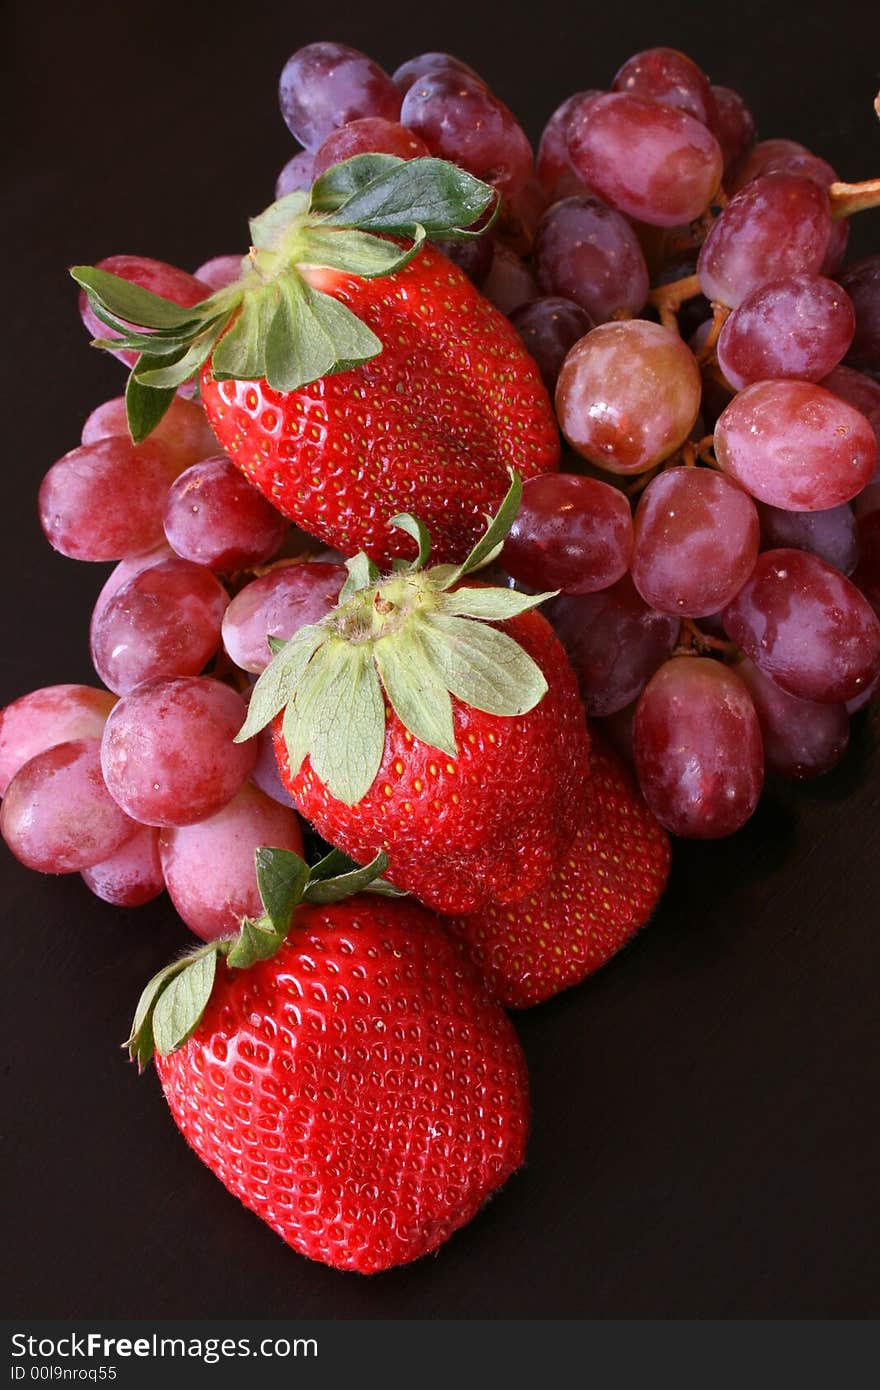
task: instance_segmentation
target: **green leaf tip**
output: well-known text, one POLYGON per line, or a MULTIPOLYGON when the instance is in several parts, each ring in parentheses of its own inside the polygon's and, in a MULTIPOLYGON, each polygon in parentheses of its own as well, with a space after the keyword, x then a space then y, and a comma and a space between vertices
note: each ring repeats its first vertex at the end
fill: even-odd
POLYGON ((255 853, 257 881, 265 911, 259 919, 243 919, 237 935, 220 938, 193 949, 155 974, 141 993, 125 1048, 142 1072, 156 1052, 165 1057, 183 1047, 197 1030, 214 988, 218 962, 222 957, 231 969, 246 969, 258 961, 272 958, 282 946, 294 924, 295 909, 302 903, 331 904, 363 891, 389 896, 403 895, 381 877, 389 861, 384 851, 377 854, 369 865, 361 866, 336 849, 310 868, 300 856, 281 848, 259 847, 255 853))

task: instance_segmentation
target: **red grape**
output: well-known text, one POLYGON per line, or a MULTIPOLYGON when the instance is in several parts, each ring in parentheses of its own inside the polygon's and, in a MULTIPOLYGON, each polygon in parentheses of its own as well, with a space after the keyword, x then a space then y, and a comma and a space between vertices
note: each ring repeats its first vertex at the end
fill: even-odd
POLYGON ((106 719, 116 702, 116 696, 104 690, 76 684, 61 684, 35 690, 20 697, 0 711, 0 796, 4 795, 11 779, 20 768, 36 755, 62 742, 90 738, 100 739, 106 719))
POLYGON ((540 291, 532 272, 521 258, 503 243, 495 242, 491 264, 482 282, 482 292, 503 314, 508 315, 527 302, 540 296, 540 291))
MULTIPOLYGON (((96 262, 97 267, 142 287, 183 307, 192 307, 207 298, 212 288, 179 268, 151 258, 121 254, 111 256, 96 262)), ((105 339, 117 338, 119 334, 99 320, 90 306, 85 290, 79 294, 79 310, 84 325, 93 337, 105 339)), ((138 354, 128 351, 113 351, 112 355, 128 366, 133 366, 138 354)))
POLYGON ((658 820, 673 833, 690 838, 709 839, 725 836, 740 828, 752 814, 762 791, 764 759, 759 721, 747 689, 734 673, 717 661, 683 655, 666 662, 652 678, 639 700, 634 717, 633 741, 636 769, 642 793, 658 820))
POLYGON ((162 514, 168 490, 178 469, 164 445, 150 441, 136 446, 127 435, 108 437, 72 450, 52 466, 44 477, 39 494, 39 510, 43 531, 53 548, 70 558, 89 561, 116 560, 154 548, 162 539, 162 514))
POLYGON ((880 446, 880 383, 863 373, 846 366, 837 366, 820 384, 860 412, 871 424, 880 446))
POLYGON ((747 687, 760 722, 766 768, 789 779, 804 780, 821 775, 837 765, 846 750, 849 738, 849 719, 844 705, 811 702, 798 699, 784 691, 748 659, 744 658, 735 668, 737 674, 747 687))
POLYGON ((250 778, 257 787, 274 801, 284 806, 294 807, 295 802, 282 782, 274 749, 274 740, 271 726, 267 726, 255 736, 258 747, 257 759, 250 778))
POLYGON ((594 197, 565 199, 552 205, 541 221, 536 239, 535 254, 539 283, 546 294, 564 297, 577 303, 598 323, 619 318, 629 318, 643 307, 648 297, 649 285, 648 270, 636 235, 627 219, 594 197))
POLYGON ((528 351, 538 365, 543 380, 551 394, 555 389, 562 363, 570 348, 594 326, 589 314, 577 304, 561 297, 545 297, 529 301, 511 311, 509 319, 520 335, 528 351))
POLYGON ((161 826, 189 824, 216 813, 231 799, 250 774, 257 756, 254 739, 239 744, 232 742, 245 720, 246 708, 239 694, 220 682, 205 676, 151 681, 138 686, 117 703, 105 726, 101 751, 102 768, 110 794, 127 813, 144 824, 161 826))
POLYGON ((254 855, 259 846, 279 848, 303 855, 303 843, 297 813, 273 800, 247 782, 227 805, 212 816, 196 824, 162 830, 159 837, 161 861, 167 888, 178 913, 191 930, 206 941, 236 931, 243 917, 259 918, 263 910, 258 889, 254 855))
POLYGON ((453 55, 443 52, 430 51, 416 56, 408 60, 398 67, 393 74, 393 80, 403 96, 415 82, 428 75, 439 72, 462 75, 485 87, 488 85, 472 67, 453 55))
POLYGON ((747 185, 730 202, 710 229, 699 254, 698 271, 701 288, 708 298, 734 309, 753 291, 771 280, 798 274, 818 274, 823 267, 832 227, 828 193, 816 182, 804 176, 777 173, 764 176, 747 185))
POLYGON ((854 365, 873 368, 880 368, 880 255, 873 255, 862 260, 842 271, 837 278, 852 300, 856 318, 856 329, 854 338, 847 360, 854 365))
POLYGON ((819 556, 844 574, 849 574, 855 566, 858 556, 855 517, 851 506, 844 504, 824 511, 796 512, 758 503, 762 549, 791 548, 803 550, 819 556))
POLYGON ((137 827, 109 795, 101 772, 101 739, 88 737, 63 742, 38 753, 19 769, 8 785, 0 810, 0 832, 14 855, 29 868, 45 873, 64 873, 80 870, 107 858, 135 833, 137 827))
POLYGON ((184 558, 222 573, 228 573, 265 562, 278 551, 290 524, 247 480, 238 468, 224 454, 199 461, 179 476, 168 493, 164 513, 164 529, 167 540, 176 553, 184 558))
POLYGON ((536 175, 549 194, 556 194, 561 181, 573 174, 568 153, 568 140, 570 121, 575 110, 582 101, 587 101, 603 94, 598 90, 589 90, 576 93, 566 99, 552 114, 544 128, 539 144, 536 160, 536 175))
POLYGON ((474 175, 492 184, 509 197, 524 187, 533 173, 533 157, 528 138, 508 108, 481 83, 461 73, 446 69, 429 73, 415 81, 404 97, 400 117, 401 122, 420 137, 435 156, 450 160, 474 175))
POLYGON ((635 544, 632 567, 633 582, 646 602, 657 610, 696 618, 714 613, 732 600, 752 571, 759 549, 759 520, 753 500, 736 485, 715 471, 690 466, 666 469, 651 482, 641 496, 635 519, 635 544))
POLYGON ((314 154, 306 150, 302 150, 290 158, 281 170, 276 181, 275 193, 276 199, 280 199, 290 193, 310 189, 314 180, 313 166, 314 162, 314 154))
MULTIPOLYGON (((178 473, 201 459, 216 453, 217 442, 203 410, 196 402, 177 396, 172 401, 166 413, 150 435, 150 442, 160 444, 169 456, 174 472, 178 473)), ((124 396, 119 396, 105 402, 90 413, 83 427, 82 444, 87 445, 112 436, 129 436, 124 396)))
POLYGON ((654 226, 676 226, 690 222, 704 213, 719 186, 722 170, 722 153, 717 141, 707 128, 684 111, 625 93, 611 93, 581 104, 573 114, 569 130, 569 155, 575 172, 601 197, 620 211, 654 226))
POLYGON ((611 85, 614 92, 626 92, 645 99, 682 110, 714 131, 717 121, 715 103, 709 80, 694 62, 683 53, 672 48, 659 47, 640 52, 632 57, 620 68, 611 85))
POLYGON ((785 377, 815 382, 821 381, 845 356, 855 332, 855 317, 849 297, 832 281, 823 277, 803 274, 767 282, 745 298, 725 321, 717 343, 718 363, 729 383, 738 390, 754 382, 785 377))
POLYGON ((858 563, 852 574, 852 582, 864 595, 876 613, 880 616, 880 511, 876 509, 859 517, 857 533, 859 552, 858 563))
POLYGON ((737 92, 727 87, 714 85, 711 89, 715 104, 717 120, 715 132, 722 150, 724 165, 723 175, 725 186, 729 185, 751 152, 756 140, 756 124, 753 116, 743 99, 737 92))
POLYGON ((828 162, 810 152, 806 147, 799 143, 788 139, 771 139, 760 142, 754 146, 736 181, 737 190, 758 178, 770 173, 791 173, 808 177, 826 188, 837 179, 836 172, 828 162))
POLYGON ((632 553, 633 531, 629 502, 620 491, 603 482, 588 477, 553 472, 525 481, 521 505, 504 544, 499 562, 508 573, 528 587, 538 590, 558 589, 565 593, 586 594, 610 587, 626 573, 632 553))
POLYGON ((143 681, 161 677, 197 675, 220 647, 222 617, 229 601, 227 593, 209 569, 174 556, 146 567, 105 598, 101 595, 91 617, 90 644, 94 667, 108 688, 122 695, 143 681))
POLYGON ((877 440, 867 419, 845 402, 818 384, 789 380, 756 382, 737 395, 726 408, 717 422, 713 441, 719 465, 755 497, 774 506, 797 511, 827 510, 853 498, 872 477, 877 459, 877 440))
POLYGON ((696 418, 700 402, 701 376, 693 355, 677 334, 645 319, 600 325, 574 346, 562 366, 556 392, 556 407, 560 426, 567 440, 578 453, 609 471, 628 474, 642 472, 670 455, 686 440, 696 418))
POLYGON ((653 673, 675 648, 681 625, 678 618, 652 609, 640 597, 629 575, 625 575, 616 585, 595 594, 557 597, 546 605, 545 612, 565 647, 578 679, 585 710, 590 717, 603 717, 622 709, 638 696, 653 673))
POLYGON ((224 616, 222 632, 224 645, 230 657, 239 668, 258 675, 272 659, 266 636, 286 640, 302 627, 319 621, 335 607, 347 573, 342 565, 308 561, 276 568, 243 587, 229 605, 224 616))
POLYGON ((212 258, 200 265, 194 273, 195 277, 215 291, 226 287, 235 282, 241 277, 243 268, 243 259, 240 255, 230 254, 224 254, 212 258))
POLYGON ((395 122, 400 112, 400 92, 378 63, 359 51, 341 43, 317 42, 298 49, 286 62, 279 82, 279 100, 282 116, 292 134, 306 149, 314 151, 334 129, 362 117, 376 116, 395 122))
POLYGON ((165 885, 159 854, 158 832, 154 827, 138 826, 133 836, 109 858, 82 871, 82 878, 89 890, 100 899, 116 906, 133 907, 142 905, 156 898, 164 891, 165 885))
POLYGON ((330 167, 356 155, 367 153, 379 153, 393 155, 408 160, 430 154, 425 143, 415 134, 397 122, 375 117, 366 117, 348 123, 331 132, 318 149, 314 157, 313 180, 317 178, 330 167))
POLYGON ((880 668, 880 622, 863 595, 849 580, 817 556, 793 549, 779 549, 762 553, 749 580, 724 613, 724 625, 731 639, 780 687, 801 699, 838 704, 854 698, 872 681, 880 668))

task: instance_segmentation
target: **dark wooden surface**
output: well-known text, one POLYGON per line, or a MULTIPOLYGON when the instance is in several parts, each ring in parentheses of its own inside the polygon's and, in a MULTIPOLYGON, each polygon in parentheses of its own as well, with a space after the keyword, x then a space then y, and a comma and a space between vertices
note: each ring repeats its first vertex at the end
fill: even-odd
MULTIPOLYGON (((677 846, 671 887, 655 920, 632 947, 586 986, 519 1020, 534 1087, 534 1130, 525 1171, 435 1258, 369 1281, 306 1263, 233 1200, 187 1150, 168 1116, 153 1073, 139 1081, 118 1048, 141 983, 188 938, 165 899, 132 913, 99 904, 76 878, 39 878, 0 853, 3 901, 4 1257, 7 1313, 32 1316, 591 1317, 861 1317, 878 1312, 878 902, 880 898, 880 763, 877 716, 855 723, 851 750, 840 770, 812 788, 772 787, 748 829, 726 843, 677 846)), ((6 30, 6 216, 2 522, 5 570, 0 702, 43 684, 90 679, 87 618, 106 569, 57 557, 40 535, 34 497, 46 466, 76 443, 87 411, 122 387, 121 369, 88 349, 65 266, 122 251, 150 254, 191 268, 211 255, 243 248, 245 218, 271 201, 275 174, 292 149, 276 107, 275 80, 286 55, 305 41, 333 36, 369 50, 390 69, 413 52, 445 47, 475 64, 520 115, 533 137, 562 96, 607 81, 630 52, 660 41, 688 48, 717 80, 744 90, 766 135, 800 138, 854 179, 879 172, 880 132, 870 106, 878 85, 879 19, 856 0, 833 4, 770 3, 586 6, 578 0, 513 11, 452 0, 435 9, 389 0, 368 10, 345 0, 316 27, 284 4, 34 5, 18 1, 6 30)), ((856 231, 861 254, 880 246, 880 217, 871 213, 856 231)))

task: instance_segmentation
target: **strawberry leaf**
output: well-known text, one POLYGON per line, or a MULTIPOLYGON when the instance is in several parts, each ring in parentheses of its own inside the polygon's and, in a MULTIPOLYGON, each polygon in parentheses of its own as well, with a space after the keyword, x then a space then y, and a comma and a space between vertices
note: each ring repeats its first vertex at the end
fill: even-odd
POLYGON ((324 225, 353 227, 362 230, 416 237, 422 228, 428 236, 448 234, 468 228, 480 218, 497 196, 494 189, 449 162, 427 156, 403 162, 368 182, 324 218, 324 225))
POLYGON ((261 290, 255 290, 243 296, 240 311, 229 328, 218 341, 212 357, 211 370, 216 380, 231 379, 255 380, 264 376, 266 371, 265 345, 268 328, 278 301, 278 292, 275 286, 270 285, 261 290))
POLYGON ((402 248, 394 242, 369 233, 346 228, 334 229, 319 226, 303 229, 298 242, 299 263, 333 268, 369 279, 388 274, 403 268, 417 254, 425 237, 423 229, 410 248, 402 248))
POLYGON ((180 972, 173 975, 158 997, 152 1012, 152 1029, 156 1050, 164 1057, 184 1045, 197 1027, 209 999, 215 978, 217 955, 216 948, 195 954, 180 972))
POLYGON ((378 641, 374 649, 376 665, 388 699, 401 721, 413 736, 452 757, 457 753, 454 733, 451 701, 442 670, 431 656, 420 638, 420 626, 397 637, 378 641))
POLYGON ((528 595, 518 591, 492 587, 465 587, 442 595, 439 607, 441 612, 457 616, 479 619, 492 622, 501 621, 515 617, 538 606, 548 599, 554 597, 557 591, 528 595))
POLYGON ((340 592, 338 601, 340 605, 345 602, 356 593, 376 583, 379 578, 379 569, 362 551, 356 555, 345 561, 345 566, 348 572, 348 577, 340 592))
POLYGON ((543 697, 547 690, 547 682, 539 667, 517 642, 506 634, 475 620, 435 612, 426 617, 422 630, 423 640, 430 656, 435 662, 452 694, 464 703, 490 714, 512 717, 531 710, 543 697))
POLYGON ((69 271, 73 279, 109 313, 129 324, 156 329, 185 329, 204 318, 197 307, 184 308, 129 281, 97 267, 75 266, 69 271))
POLYGON ((430 534, 425 524, 409 513, 400 513, 390 518, 388 524, 403 531, 414 539, 418 548, 417 556, 408 568, 414 571, 420 570, 424 568, 429 558, 431 549, 431 541, 430 534))
POLYGON ((301 708, 299 698, 295 697, 302 724, 299 740, 304 743, 315 773, 339 800, 353 806, 363 797, 374 781, 380 765, 385 742, 385 707, 372 654, 366 646, 353 647, 341 640, 326 647, 326 659, 313 663, 315 673, 306 708, 301 708))
POLYGON ((468 574, 491 563, 497 556, 518 512, 522 496, 522 482, 518 474, 512 471, 510 487, 494 517, 487 517, 487 529, 463 563, 448 573, 444 572, 442 587, 448 590, 468 574))
POLYGON ((301 900, 309 875, 308 866, 302 858, 294 853, 280 848, 260 847, 255 852, 256 877, 261 899, 270 922, 275 931, 283 937, 289 930, 295 905, 301 900))
POLYGON ((311 190, 311 212, 333 212, 353 195, 404 163, 399 156, 369 153, 353 157, 329 168, 314 183, 311 190))
MULTIPOLYGON (((173 387, 162 389, 149 388, 142 385, 131 371, 126 387, 125 396, 126 415, 130 434, 134 443, 138 444, 145 440, 162 419, 169 408, 176 393, 173 387)), ((155 360, 141 357, 141 362, 155 360)))
POLYGON ((260 250, 274 251, 282 245, 292 223, 302 216, 309 208, 310 197, 305 191, 297 190, 280 198, 260 214, 249 221, 249 227, 252 246, 260 250))
POLYGON ((381 850, 367 866, 360 866, 339 851, 333 850, 313 867, 305 895, 307 901, 319 904, 334 903, 359 892, 369 890, 388 896, 404 896, 402 892, 378 877, 388 865, 388 856, 381 850))
POLYGON ((326 629, 316 623, 300 629, 282 648, 260 675, 252 691, 245 723, 234 740, 241 743, 252 737, 275 718, 288 703, 307 666, 329 635, 326 629))

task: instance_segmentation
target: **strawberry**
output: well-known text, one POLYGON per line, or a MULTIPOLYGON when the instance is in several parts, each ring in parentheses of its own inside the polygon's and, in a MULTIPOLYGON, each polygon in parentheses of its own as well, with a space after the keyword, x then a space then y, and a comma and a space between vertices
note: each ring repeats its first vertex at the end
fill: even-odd
POLYGON ((244 921, 239 938, 209 944, 155 976, 141 996, 128 1048, 143 1067, 155 1049, 157 1070, 172 1114, 185 1139, 225 1186, 298 1252, 338 1268, 371 1273, 414 1260, 437 1247, 468 1220, 521 1163, 529 1126, 525 1062, 512 1025, 439 921, 416 905, 361 891, 338 901, 347 890, 363 888, 382 863, 329 880, 338 854, 312 869, 286 850, 260 849, 256 861, 268 914, 257 922, 244 921))
MULTIPOLYGON (((583 813, 589 738, 575 678, 558 638, 534 606, 547 597, 461 583, 495 554, 518 506, 522 486, 516 479, 494 522, 462 566, 405 567, 382 579, 363 555, 352 561, 338 607, 316 624, 303 628, 280 650, 255 686, 241 738, 248 738, 274 718, 276 752, 282 777, 300 810, 324 837, 361 861, 385 850, 390 880, 436 910, 450 913, 475 912, 491 900, 509 902, 538 887, 567 848, 583 813)), ((427 560, 428 536, 410 516, 395 519, 419 538, 420 557, 427 560)))
POLYGON ((670 862, 669 838, 649 810, 617 755, 593 738, 586 810, 568 851, 544 883, 513 904, 490 903, 478 913, 453 919, 448 925, 467 947, 500 1003, 513 1009, 534 1005, 579 982, 603 965, 647 922, 665 888, 670 862))
POLYGON ((484 213, 495 195, 488 186, 441 160, 363 154, 325 171, 309 192, 290 193, 251 223, 252 249, 243 278, 192 308, 181 308, 92 267, 73 269, 93 308, 116 333, 128 322, 152 325, 123 337, 125 349, 142 353, 127 390, 132 434, 143 439, 176 386, 199 371, 202 399, 219 443, 274 506, 302 527, 348 556, 361 549, 377 563, 412 554, 412 542, 389 522, 400 510, 415 510, 432 531, 438 559, 461 561, 506 491, 509 468, 529 477, 558 466, 560 442, 550 401, 537 369, 512 326, 437 248, 424 243, 425 236, 456 236, 484 213))

